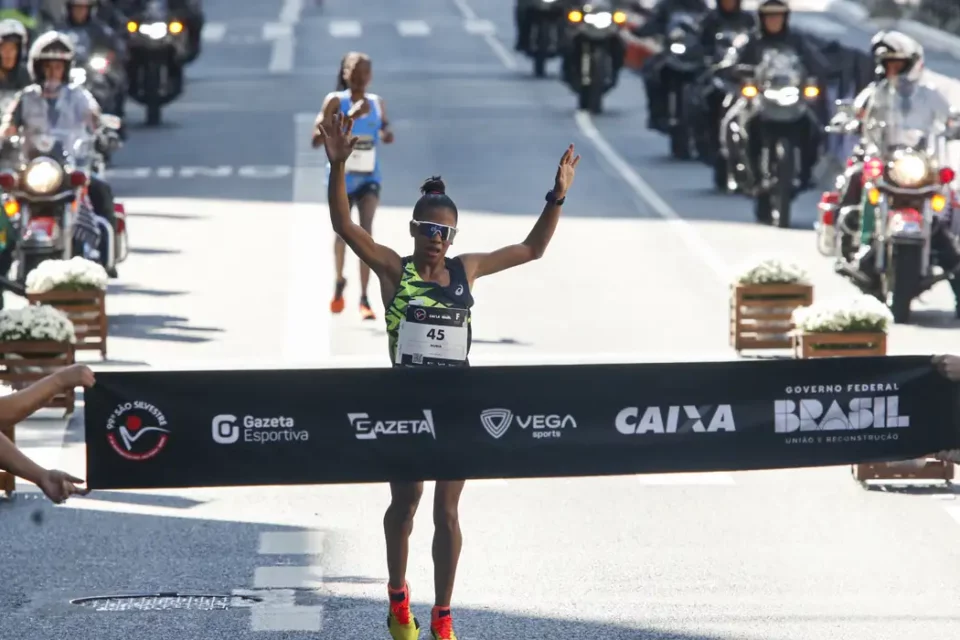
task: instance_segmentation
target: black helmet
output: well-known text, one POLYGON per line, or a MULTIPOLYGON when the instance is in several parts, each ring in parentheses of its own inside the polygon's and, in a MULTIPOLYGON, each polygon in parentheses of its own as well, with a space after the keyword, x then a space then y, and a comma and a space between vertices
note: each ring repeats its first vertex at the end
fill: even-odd
POLYGON ((66 0, 65 5, 67 12, 66 19, 70 24, 74 24, 72 13, 69 11, 74 7, 88 7, 90 11, 88 20, 92 17, 98 5, 98 0, 66 0))
POLYGON ((42 67, 44 62, 56 60, 64 62, 66 66, 64 74, 64 83, 66 83, 74 60, 75 54, 72 42, 65 35, 55 31, 49 31, 38 37, 30 49, 28 61, 28 69, 34 81, 39 83, 45 81, 42 67))

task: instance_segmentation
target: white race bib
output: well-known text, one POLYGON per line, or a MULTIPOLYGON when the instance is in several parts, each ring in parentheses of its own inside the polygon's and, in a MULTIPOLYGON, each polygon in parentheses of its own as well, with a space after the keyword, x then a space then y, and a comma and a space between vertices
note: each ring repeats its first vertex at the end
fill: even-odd
POLYGON ((404 365, 451 366, 461 365, 466 362, 468 353, 468 322, 469 312, 464 309, 428 307, 409 305, 399 328, 396 364, 404 365))
POLYGON ((376 167, 376 150, 372 136, 359 136, 353 151, 345 163, 345 168, 348 173, 363 173, 368 174, 374 172, 376 167))

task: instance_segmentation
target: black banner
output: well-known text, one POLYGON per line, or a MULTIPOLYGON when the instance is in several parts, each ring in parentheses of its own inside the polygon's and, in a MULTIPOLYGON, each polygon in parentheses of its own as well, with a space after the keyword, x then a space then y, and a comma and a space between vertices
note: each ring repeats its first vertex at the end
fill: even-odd
POLYGON ((937 372, 926 356, 740 362, 558 366, 476 367, 469 369, 381 369, 171 372, 100 372, 85 399, 88 484, 93 489, 119 489, 350 483, 452 479, 550 477, 765 469, 900 460, 960 447, 960 389, 937 372))

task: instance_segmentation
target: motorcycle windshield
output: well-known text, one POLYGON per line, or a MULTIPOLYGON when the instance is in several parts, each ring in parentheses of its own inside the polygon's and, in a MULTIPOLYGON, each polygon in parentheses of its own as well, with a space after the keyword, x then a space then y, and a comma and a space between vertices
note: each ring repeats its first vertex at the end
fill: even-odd
POLYGON ((28 157, 38 155, 50 154, 58 144, 64 153, 66 161, 75 168, 83 170, 88 169, 93 160, 95 147, 93 136, 84 129, 68 129, 57 128, 41 133, 26 133, 23 143, 23 148, 28 157))
POLYGON ((920 151, 935 152, 937 140, 945 129, 947 114, 940 113, 925 101, 914 96, 900 94, 893 86, 887 86, 882 92, 878 93, 872 115, 873 140, 880 148, 890 151, 900 148, 908 148, 920 151))
POLYGON ((773 49, 765 52, 761 61, 757 68, 757 76, 759 83, 763 88, 776 90, 793 87, 798 87, 802 84, 803 74, 803 65, 798 55, 793 50, 773 49))
POLYGON ((679 11, 673 13, 670 17, 668 21, 666 32, 670 41, 685 41, 696 31, 697 17, 694 13, 679 11))

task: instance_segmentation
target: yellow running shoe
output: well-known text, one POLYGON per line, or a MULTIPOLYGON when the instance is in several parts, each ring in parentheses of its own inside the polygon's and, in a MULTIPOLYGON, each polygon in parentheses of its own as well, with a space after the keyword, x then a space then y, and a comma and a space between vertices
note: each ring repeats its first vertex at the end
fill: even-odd
POLYGON ((434 607, 431 614, 431 631, 433 640, 458 640, 454 632, 452 619, 449 607, 434 607))
POLYGON ((405 584, 404 589, 398 590, 391 589, 388 585, 388 593, 390 601, 387 626, 393 640, 418 640, 420 625, 410 609, 410 589, 409 584, 405 584))

